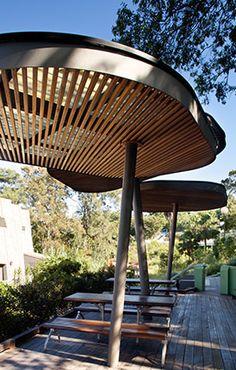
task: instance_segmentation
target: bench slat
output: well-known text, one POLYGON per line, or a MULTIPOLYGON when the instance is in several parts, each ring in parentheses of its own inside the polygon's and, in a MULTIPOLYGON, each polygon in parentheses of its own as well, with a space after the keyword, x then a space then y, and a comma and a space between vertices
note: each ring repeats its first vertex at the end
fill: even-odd
MULTIPOLYGON (((40 328, 47 328, 51 330, 45 342, 44 349, 46 350, 48 342, 54 330, 67 330, 83 332, 102 335, 109 335, 111 323, 110 321, 88 320, 73 319, 60 317, 56 317, 53 321, 42 324, 40 328)), ((146 323, 142 324, 130 323, 122 323, 121 330, 121 335, 126 337, 153 340, 160 340, 163 344, 161 362, 164 366, 165 361, 167 342, 167 338, 169 327, 165 326, 160 326, 152 323, 148 324, 146 323)))
MULTIPOLYGON (((75 319, 59 317, 53 320, 53 321, 45 323, 41 325, 43 327, 52 328, 54 327, 55 329, 72 327, 80 332, 80 328, 89 327, 94 328, 102 328, 100 329, 110 328, 112 322, 108 321, 95 320, 81 319, 75 319)), ((144 331, 155 330, 159 330, 168 331, 168 327, 153 323, 145 323, 141 324, 133 323, 124 323, 123 321, 121 328, 124 329, 144 331)))
MULTIPOLYGON (((91 320, 83 320, 64 318, 55 318, 52 322, 48 322, 41 325, 41 327, 50 329, 61 330, 67 330, 99 334, 109 335, 110 327, 112 323, 107 321, 91 320)), ((121 330, 121 335, 136 338, 151 339, 155 339, 164 340, 168 331, 168 327, 164 326, 157 326, 154 324, 144 324, 126 323, 122 323, 121 330)))
MULTIPOLYGON (((147 307, 142 310, 141 316, 142 315, 144 316, 149 315, 163 317, 169 317, 171 313, 171 308, 166 307, 147 307)), ((99 308, 95 306, 81 306, 73 308, 77 311, 82 312, 100 312, 99 308)), ((123 312, 124 314, 133 315, 137 315, 137 309, 127 308, 125 308, 123 312)), ((107 307, 105 307, 104 312, 107 313, 111 313, 112 309, 113 308, 107 307)))

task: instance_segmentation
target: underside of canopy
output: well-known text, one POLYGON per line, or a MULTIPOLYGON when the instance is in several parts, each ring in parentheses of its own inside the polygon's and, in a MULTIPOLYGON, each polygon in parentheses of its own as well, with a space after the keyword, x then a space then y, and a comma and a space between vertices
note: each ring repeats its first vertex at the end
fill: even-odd
POLYGON ((178 211, 195 211, 215 209, 223 207, 227 204, 227 196, 225 188, 222 184, 202 181, 190 181, 159 180, 155 181, 147 181, 140 184, 140 188, 142 201, 142 210, 148 212, 172 212, 174 203, 178 205, 178 211))
POLYGON ((122 179, 118 178, 112 178, 102 177, 90 175, 81 174, 76 172, 71 172, 54 169, 48 169, 49 175, 73 189, 73 190, 81 192, 89 192, 95 193, 102 192, 106 192, 122 188, 122 179))
POLYGON ((214 119, 204 113, 192 89, 182 77, 159 61, 145 54, 114 43, 79 36, 48 33, 18 33, 12 34, 0 35, 0 159, 45 167, 63 172, 66 176, 71 173, 114 179, 116 189, 123 175, 124 155, 124 142, 138 142, 136 177, 144 179, 163 174, 188 170, 201 167, 210 163, 225 146, 224 133, 214 119))

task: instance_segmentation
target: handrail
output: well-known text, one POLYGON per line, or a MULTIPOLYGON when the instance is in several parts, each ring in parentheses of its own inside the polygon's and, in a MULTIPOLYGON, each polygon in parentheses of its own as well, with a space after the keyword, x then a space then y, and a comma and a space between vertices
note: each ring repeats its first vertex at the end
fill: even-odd
POLYGON ((190 270, 196 265, 198 264, 192 264, 188 266, 180 272, 178 273, 177 273, 170 278, 173 280, 177 280, 184 276, 186 272, 190 270))

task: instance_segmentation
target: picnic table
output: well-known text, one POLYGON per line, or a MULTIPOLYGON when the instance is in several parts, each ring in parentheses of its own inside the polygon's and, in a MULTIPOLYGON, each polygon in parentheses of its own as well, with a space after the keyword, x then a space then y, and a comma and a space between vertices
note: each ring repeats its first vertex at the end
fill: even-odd
MULTIPOLYGON (((154 294, 157 289, 161 284, 163 288, 165 287, 163 286, 167 286, 166 291, 166 292, 170 292, 172 287, 173 287, 176 285, 176 281, 175 280, 163 279, 149 279, 149 285, 152 285, 151 292, 151 294, 154 294)), ((133 286, 141 283, 139 278, 126 278, 126 286, 128 294, 130 294, 133 286)), ((106 281, 110 283, 114 283, 114 279, 112 276, 110 279, 109 277, 106 281)), ((164 289, 161 289, 163 290, 164 292, 164 289)))
MULTIPOLYGON (((174 306, 175 300, 172 296, 154 296, 132 295, 125 295, 125 305, 135 306, 137 310, 137 322, 140 323, 140 318, 142 314, 142 310, 147 307, 169 307, 169 308, 174 306)), ((79 292, 68 296, 63 299, 70 302, 85 303, 89 303, 97 305, 101 314, 101 318, 104 322, 105 314, 105 305, 112 304, 113 298, 113 294, 101 293, 87 293, 79 292)))
MULTIPOLYGON (((167 349, 168 339, 169 323, 166 325, 156 325, 156 323, 141 323, 140 318, 143 310, 151 308, 158 309, 162 308, 167 310, 172 308, 175 302, 172 296, 161 296, 125 295, 125 305, 136 306, 137 314, 137 323, 132 323, 122 322, 121 327, 121 336, 126 336, 130 338, 135 338, 137 343, 138 339, 157 340, 162 343, 161 365, 164 366, 167 349)), ((65 301, 80 303, 89 303, 97 305, 101 314, 101 321, 97 320, 89 320, 85 319, 81 320, 77 318, 58 317, 51 321, 42 324, 41 328, 50 330, 44 345, 44 350, 46 350, 50 337, 56 333, 60 341, 60 330, 69 330, 73 331, 93 334, 97 334, 98 338, 102 335, 110 335, 111 321, 104 321, 105 305, 111 304, 113 300, 113 294, 101 293, 88 293, 78 292, 64 298, 65 301)))

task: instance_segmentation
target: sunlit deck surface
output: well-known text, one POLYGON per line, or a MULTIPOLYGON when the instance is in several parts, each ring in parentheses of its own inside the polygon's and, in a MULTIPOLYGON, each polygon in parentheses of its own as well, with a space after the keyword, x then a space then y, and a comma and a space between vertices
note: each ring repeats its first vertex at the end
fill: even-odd
MULTIPOLYGON (((236 369, 236 300, 230 297, 219 295, 219 282, 218 278, 207 279, 206 292, 178 295, 177 303, 173 310, 170 338, 165 369, 236 369)), ((80 369, 78 370, 106 369, 107 349, 108 338, 102 338, 99 343, 95 335, 64 332, 60 343, 55 339, 50 339, 47 352, 43 352, 43 346, 45 339, 45 335, 37 335, 17 348, 0 354, 0 368, 9 370, 13 369, 40 370, 48 369, 69 370, 80 369)), ((118 370, 149 370, 155 368, 160 368, 160 343, 141 340, 137 345, 134 339, 122 339, 121 356, 118 370)), ((90 313, 87 318, 100 318, 90 313)))

